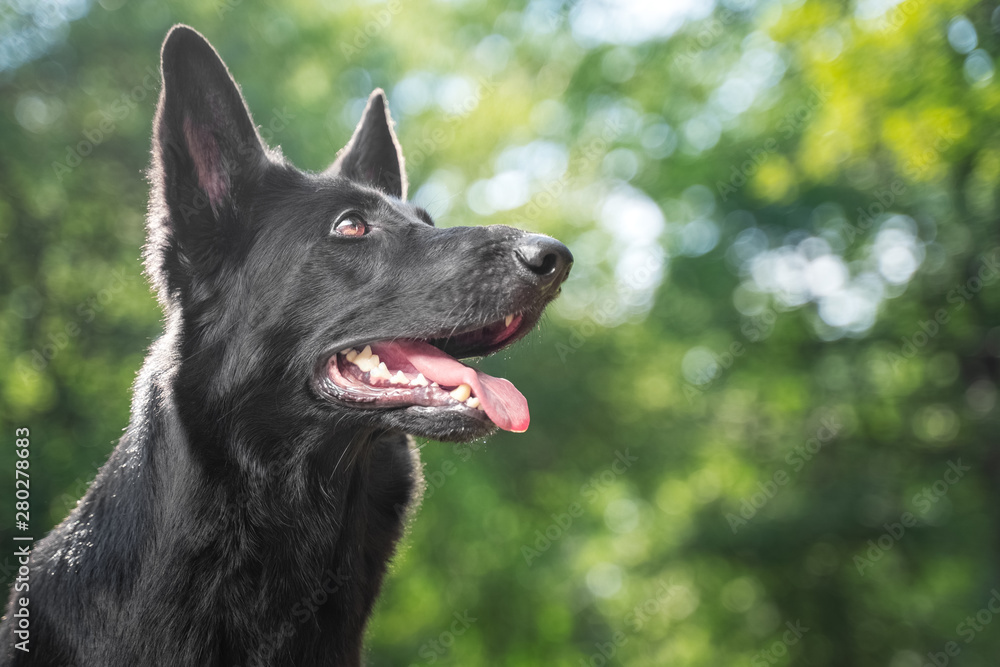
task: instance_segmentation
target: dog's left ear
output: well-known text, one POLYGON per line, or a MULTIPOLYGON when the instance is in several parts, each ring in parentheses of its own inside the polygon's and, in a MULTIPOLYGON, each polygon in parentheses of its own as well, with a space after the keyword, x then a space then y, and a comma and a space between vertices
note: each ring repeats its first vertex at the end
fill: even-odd
POLYGON ((407 191, 407 182, 402 153, 394 131, 384 92, 377 88, 370 96, 362 117, 349 143, 339 152, 336 160, 326 171, 326 175, 337 175, 378 188, 392 196, 405 200, 407 191))

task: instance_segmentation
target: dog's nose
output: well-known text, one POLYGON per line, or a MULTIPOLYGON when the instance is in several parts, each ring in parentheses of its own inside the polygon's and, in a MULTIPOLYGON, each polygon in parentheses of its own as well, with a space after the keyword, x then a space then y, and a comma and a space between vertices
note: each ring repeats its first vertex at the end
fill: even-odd
POLYGON ((515 252, 520 262, 528 269, 539 278, 539 282, 544 285, 557 285, 565 279, 573 262, 573 257, 569 249, 562 243, 550 237, 539 234, 530 234, 519 239, 515 247, 515 252))

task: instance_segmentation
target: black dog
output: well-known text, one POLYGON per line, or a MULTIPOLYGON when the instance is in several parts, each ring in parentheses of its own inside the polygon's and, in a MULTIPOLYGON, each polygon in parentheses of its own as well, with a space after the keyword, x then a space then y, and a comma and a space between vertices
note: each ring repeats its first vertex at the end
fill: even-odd
POLYGON ((455 358, 486 355, 507 346, 530 330, 567 275, 573 257, 554 239, 501 226, 436 229, 426 212, 405 202, 406 178, 382 91, 374 91, 353 138, 324 174, 303 173, 264 146, 235 83, 212 47, 190 27, 172 29, 162 48, 163 86, 155 119, 146 265, 165 312, 166 333, 153 347, 136 383, 130 427, 72 515, 33 548, 29 592, 14 592, 0 633, 2 665, 101 667, 307 665, 359 665, 364 628, 407 515, 421 493, 420 465, 407 433, 442 440, 471 440, 499 428, 522 432, 528 425, 527 403, 513 385, 460 364, 455 358), (13 647, 21 639, 14 615, 23 605, 28 598, 30 653, 13 647))

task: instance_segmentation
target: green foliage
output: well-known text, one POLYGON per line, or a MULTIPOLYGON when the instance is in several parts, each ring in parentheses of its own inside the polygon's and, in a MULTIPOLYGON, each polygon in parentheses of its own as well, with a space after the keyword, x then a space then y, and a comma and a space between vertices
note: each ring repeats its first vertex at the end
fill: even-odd
MULTIPOLYGON (((0 75, 0 309, 0 409, 10 443, 16 426, 32 427, 32 524, 39 532, 59 522, 83 491, 127 422, 131 380, 162 322, 139 262, 159 42, 173 22, 190 23, 211 39, 233 71, 265 136, 302 168, 321 170, 345 142, 372 87, 386 88, 407 158, 412 191, 444 225, 506 223, 566 240, 578 257, 573 276, 539 333, 482 366, 514 381, 528 398, 534 417, 530 431, 464 447, 428 442, 422 452, 430 489, 393 568, 370 631, 370 664, 539 665, 922 665, 955 641, 962 665, 995 664, 1000 637, 988 603, 1000 585, 1000 457, 996 392, 1000 362, 997 183, 1000 172, 1000 92, 993 76, 999 20, 992 3, 909 0, 889 8, 870 2, 735 2, 689 19, 675 32, 628 40, 606 25, 595 38, 586 21, 600 2, 455 2, 107 2, 94 5, 47 54, 0 75)), ((2 502, 0 538, 10 545, 14 501, 2 502)), ((3 447, 0 466, 13 471, 12 447, 3 447)), ((623 3, 656 14, 662 3, 623 3)))

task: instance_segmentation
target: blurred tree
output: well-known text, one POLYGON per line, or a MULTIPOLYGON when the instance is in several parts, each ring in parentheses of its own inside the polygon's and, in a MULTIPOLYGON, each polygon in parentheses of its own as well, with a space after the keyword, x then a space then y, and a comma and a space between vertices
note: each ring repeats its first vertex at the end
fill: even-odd
MULTIPOLYGON (((427 443, 423 450, 429 488, 370 630, 370 664, 551 665, 852 665, 997 664, 1000 635, 991 624, 1000 594, 1000 458, 996 401, 1000 348, 1000 245, 995 184, 1000 173, 995 4, 947 0, 676 3, 533 0, 529 2, 187 2, 50 0, 6 6, 0 36, 0 275, 2 279, 0 409, 9 438, 18 425, 33 429, 32 524, 38 534, 61 519, 86 487, 126 422, 130 380, 161 323, 139 264, 158 44, 172 22, 185 21, 207 34, 230 65, 266 138, 302 167, 321 170, 344 144, 372 87, 386 87, 408 161, 413 194, 443 225, 509 223, 567 240, 578 259, 573 276, 543 329, 515 352, 482 363, 519 384, 536 415, 529 433, 461 446, 427 443)), ((0 537, 9 544, 14 501, 0 504, 0 537)), ((13 470, 12 448, 1 448, 0 467, 13 470)))

